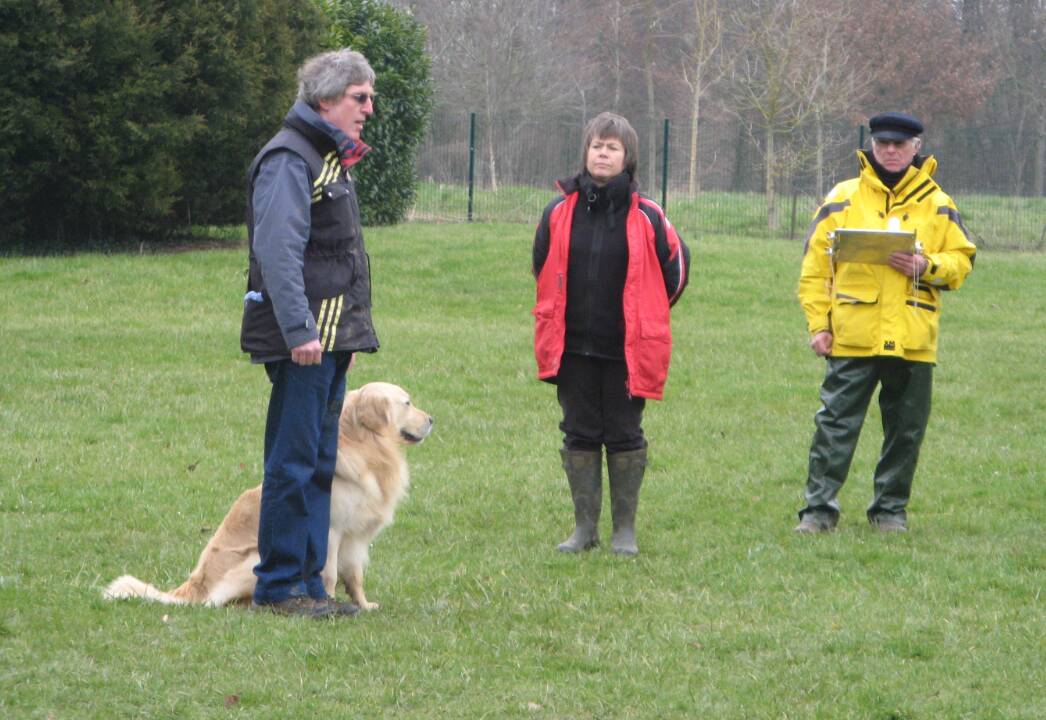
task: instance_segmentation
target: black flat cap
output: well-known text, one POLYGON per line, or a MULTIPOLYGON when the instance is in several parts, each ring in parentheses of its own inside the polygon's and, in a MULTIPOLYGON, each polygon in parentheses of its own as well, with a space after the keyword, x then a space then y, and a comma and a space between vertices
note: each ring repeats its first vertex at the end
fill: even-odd
POLYGON ((888 140, 903 140, 920 135, 924 130, 923 124, 915 117, 904 113, 894 112, 886 112, 874 116, 868 121, 872 138, 888 140))

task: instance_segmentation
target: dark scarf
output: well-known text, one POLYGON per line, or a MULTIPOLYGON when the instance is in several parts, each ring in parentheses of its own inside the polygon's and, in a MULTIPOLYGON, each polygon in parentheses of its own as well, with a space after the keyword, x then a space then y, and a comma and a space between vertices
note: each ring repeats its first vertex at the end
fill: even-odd
POLYGON ((882 183, 888 188, 893 189, 907 173, 909 167, 913 165, 917 168, 921 168, 925 158, 922 156, 916 155, 910 165, 896 172, 891 172, 878 163, 872 151, 868 150, 865 154, 871 166, 882 183))

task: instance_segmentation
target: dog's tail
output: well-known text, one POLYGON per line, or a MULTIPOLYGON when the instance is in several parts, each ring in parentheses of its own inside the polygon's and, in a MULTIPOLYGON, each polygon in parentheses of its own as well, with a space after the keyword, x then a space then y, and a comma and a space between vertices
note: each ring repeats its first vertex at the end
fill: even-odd
POLYGON ((103 592, 103 598, 107 600, 138 598, 159 602, 165 604, 187 604, 187 600, 161 590, 130 575, 124 575, 111 582, 103 592))

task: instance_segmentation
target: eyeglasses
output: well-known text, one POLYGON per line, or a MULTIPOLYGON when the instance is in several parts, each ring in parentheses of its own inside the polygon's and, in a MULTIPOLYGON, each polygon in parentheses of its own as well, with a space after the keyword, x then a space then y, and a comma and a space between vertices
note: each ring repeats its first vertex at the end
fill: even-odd
POLYGON ((358 93, 346 93, 361 105, 365 105, 368 101, 372 102, 376 102, 377 97, 377 93, 369 93, 362 92, 358 93))
POLYGON ((909 138, 902 140, 885 139, 872 137, 872 140, 875 144, 887 147, 894 147, 901 148, 913 140, 913 138, 909 138))

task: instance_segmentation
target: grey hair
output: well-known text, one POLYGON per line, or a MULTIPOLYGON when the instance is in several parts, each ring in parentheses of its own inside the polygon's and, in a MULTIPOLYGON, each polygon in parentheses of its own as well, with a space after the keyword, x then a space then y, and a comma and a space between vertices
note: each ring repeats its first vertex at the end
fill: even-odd
POLYGON ((297 99, 304 102, 314 109, 318 109, 320 101, 332 101, 341 97, 348 86, 373 83, 376 76, 365 57, 360 53, 346 47, 339 50, 325 52, 309 58, 300 68, 297 75, 299 81, 297 99))
POLYGON ((585 126, 583 134, 582 157, 582 170, 586 169, 588 148, 597 139, 613 138, 621 142, 625 150, 624 169, 634 181, 637 172, 638 164, 638 140, 637 133, 626 118, 610 112, 604 112, 589 120, 585 126))

